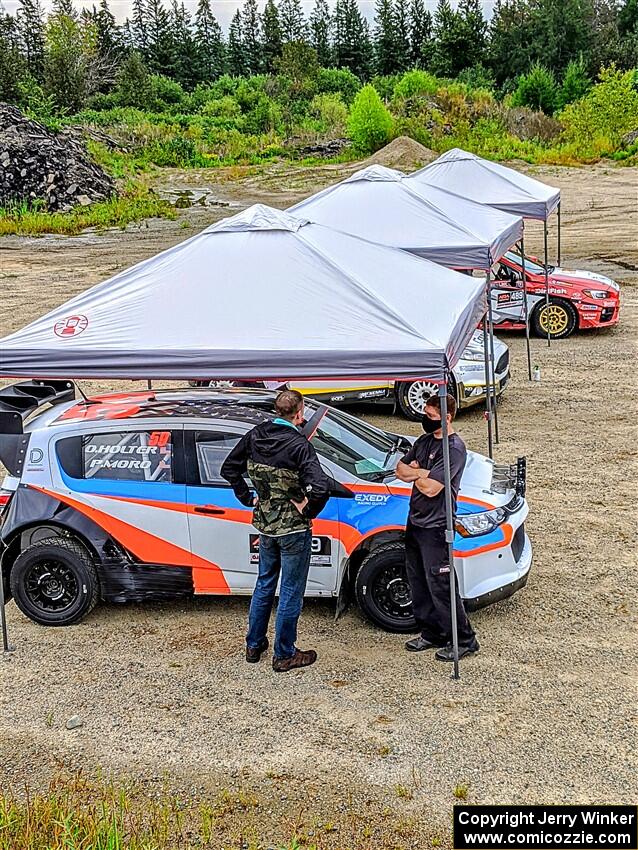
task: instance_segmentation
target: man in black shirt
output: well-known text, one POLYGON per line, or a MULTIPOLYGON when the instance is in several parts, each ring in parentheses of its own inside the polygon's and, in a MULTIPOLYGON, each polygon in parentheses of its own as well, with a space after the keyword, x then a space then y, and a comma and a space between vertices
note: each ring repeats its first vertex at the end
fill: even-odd
MULTIPOLYGON (((406 650, 416 652, 437 647, 436 658, 443 661, 453 661, 451 612, 450 607, 450 563, 448 545, 445 538, 446 520, 441 412, 439 396, 434 394, 427 400, 422 424, 425 434, 419 437, 397 467, 396 474, 400 480, 413 484, 405 540, 407 573, 412 593, 414 615, 422 634, 406 643, 406 650)), ((456 400, 448 394, 447 399, 450 466, 453 506, 454 510, 467 454, 465 444, 451 426, 456 410, 456 400)), ((459 649, 459 658, 478 651, 479 645, 460 598, 457 583, 456 590, 456 603, 459 649)))

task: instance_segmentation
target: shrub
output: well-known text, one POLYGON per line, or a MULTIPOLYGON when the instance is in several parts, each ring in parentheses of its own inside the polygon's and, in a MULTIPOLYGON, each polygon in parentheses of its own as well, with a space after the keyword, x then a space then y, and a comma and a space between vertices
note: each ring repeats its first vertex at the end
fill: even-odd
POLYGON ((512 96, 511 106, 526 106, 532 109, 541 110, 547 114, 553 114, 557 106, 558 92, 556 81, 553 72, 549 70, 537 62, 532 67, 529 73, 521 75, 518 79, 517 86, 512 96))
POLYGON ((241 114, 241 109, 238 103, 232 96, 227 95, 221 98, 207 100, 201 108, 200 113, 205 116, 210 117, 217 117, 225 119, 233 119, 238 118, 241 114))
POLYGON ((367 84, 358 93, 352 105, 348 122, 348 133, 356 150, 361 153, 371 153, 383 146, 389 138, 392 128, 392 118, 373 86, 367 84))
POLYGON ((634 71, 625 72, 618 70, 613 65, 606 69, 602 69, 598 77, 599 82, 590 89, 585 96, 573 103, 567 105, 560 115, 561 122, 565 128, 564 139, 569 143, 573 143, 586 154, 595 156, 609 154, 621 146, 623 136, 638 127, 638 92, 634 84, 634 71))
POLYGON ((584 96, 591 87, 592 83, 590 77, 588 76, 586 67, 582 55, 578 61, 574 60, 570 61, 566 69, 562 84, 558 93, 557 102, 557 107, 561 109, 568 104, 573 102, 584 96))
POLYGON ((335 135, 341 135, 345 129, 348 117, 348 110, 339 94, 333 94, 324 93, 315 96, 310 105, 310 111, 313 116, 321 122, 322 126, 323 132, 335 135))
POLYGON ((405 73, 399 80, 394 88, 393 95, 394 98, 412 98, 417 96, 430 95, 436 94, 440 84, 436 77, 422 70, 413 70, 405 73))
POLYGON ((150 100, 154 107, 171 104, 179 104, 184 97, 185 93, 182 87, 179 83, 172 79, 163 75, 155 74, 148 77, 150 100))
POLYGON ((463 69, 458 76, 458 81, 465 84, 471 90, 477 89, 492 92, 496 89, 496 83, 492 71, 479 64, 463 69))
POLYGON ((333 93, 341 95, 344 103, 351 104, 357 93, 361 88, 361 82, 359 78, 348 69, 332 69, 320 68, 316 78, 317 89, 318 93, 333 93))

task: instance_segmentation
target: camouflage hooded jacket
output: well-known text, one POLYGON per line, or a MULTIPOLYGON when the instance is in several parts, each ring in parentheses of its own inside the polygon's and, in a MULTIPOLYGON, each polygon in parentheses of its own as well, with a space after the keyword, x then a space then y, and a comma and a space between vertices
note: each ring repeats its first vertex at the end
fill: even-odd
POLYGON ((239 501, 246 506, 252 506, 254 495, 243 477, 248 473, 258 498, 258 504, 254 511, 253 524, 261 533, 277 536, 310 528, 312 519, 320 513, 329 498, 330 480, 322 469, 314 449, 309 441, 296 428, 269 421, 260 424, 245 435, 231 451, 221 469, 221 474, 231 485, 239 501), (309 502, 301 515, 292 501, 300 502, 307 497, 309 502))

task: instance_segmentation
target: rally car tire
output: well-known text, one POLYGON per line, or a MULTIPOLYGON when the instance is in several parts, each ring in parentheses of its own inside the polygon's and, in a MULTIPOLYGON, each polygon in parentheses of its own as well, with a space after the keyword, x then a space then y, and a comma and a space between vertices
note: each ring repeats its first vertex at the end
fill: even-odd
POLYGON ((14 562, 10 576, 11 592, 18 607, 25 615, 38 624, 50 626, 65 626, 78 622, 93 609, 99 599, 99 582, 95 566, 87 549, 76 540, 64 537, 48 537, 33 544, 23 551, 14 562))
MULTIPOLYGON (((437 385, 431 382, 424 381, 398 382, 395 387, 395 394, 398 405, 403 415, 408 419, 412 421, 421 421, 424 413, 423 406, 421 406, 419 400, 423 401, 429 395, 435 394, 439 391, 437 385)), ((453 380, 451 377, 448 384, 448 392, 456 398, 456 388, 453 380)))
MULTIPOLYGON (((576 310, 570 302, 562 299, 550 298, 549 307, 552 319, 555 324, 556 330, 551 330, 549 335, 551 339, 560 339, 569 337, 578 327, 578 315, 576 310)), ((546 308, 544 299, 536 307, 531 316, 531 324, 533 332, 537 337, 543 338, 547 337, 547 329, 542 326, 541 322, 543 313, 546 308)))
POLYGON ((399 542, 392 542, 378 547, 365 557, 358 571, 355 582, 355 593, 358 604, 363 613, 376 625, 387 631, 398 633, 411 633, 417 631, 416 623, 412 611, 411 594, 405 567, 405 546, 399 542))

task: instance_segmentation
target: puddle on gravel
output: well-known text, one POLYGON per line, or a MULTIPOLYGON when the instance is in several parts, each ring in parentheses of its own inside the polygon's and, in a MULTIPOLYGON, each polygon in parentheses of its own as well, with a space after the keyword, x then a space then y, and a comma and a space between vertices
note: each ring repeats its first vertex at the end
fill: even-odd
POLYGON ((206 207, 234 208, 239 205, 221 199, 214 194, 210 188, 204 187, 195 188, 175 187, 166 186, 168 187, 159 187, 155 190, 161 199, 168 201, 174 207, 178 209, 186 209, 199 206, 206 207))

